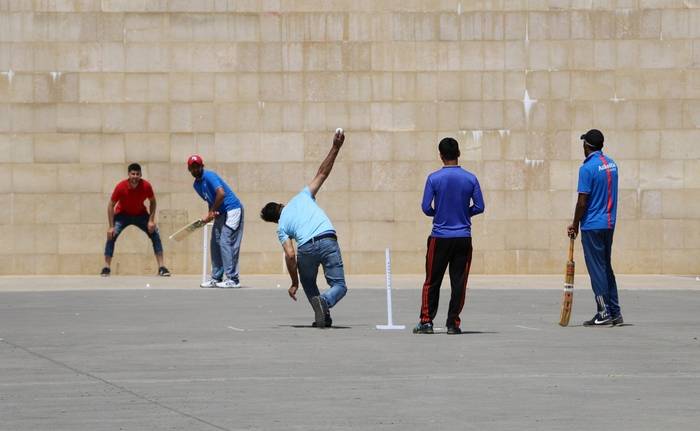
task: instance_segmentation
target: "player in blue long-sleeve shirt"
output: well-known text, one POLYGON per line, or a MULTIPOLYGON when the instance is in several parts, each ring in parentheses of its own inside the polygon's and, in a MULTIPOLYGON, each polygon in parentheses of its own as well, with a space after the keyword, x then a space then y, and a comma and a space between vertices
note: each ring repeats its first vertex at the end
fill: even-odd
POLYGON ((447 164, 441 169, 429 175, 425 187, 422 203, 422 210, 428 216, 433 217, 433 225, 432 236, 444 238, 471 237, 471 217, 484 212, 484 204, 478 180, 474 174, 462 169, 454 159, 454 164, 447 164))
POLYGON ((464 306, 467 282, 472 258, 471 227, 471 217, 483 213, 485 209, 483 198, 477 176, 459 167, 458 160, 460 153, 458 143, 454 138, 445 138, 440 141, 438 148, 444 167, 429 175, 426 182, 422 203, 422 210, 428 216, 433 217, 433 229, 428 239, 426 259, 426 277, 422 292, 422 301, 419 324, 414 328, 413 333, 433 333, 433 321, 437 312, 441 282, 448 265, 450 270, 451 294, 446 325, 448 334, 457 334, 461 333, 459 316, 464 306))

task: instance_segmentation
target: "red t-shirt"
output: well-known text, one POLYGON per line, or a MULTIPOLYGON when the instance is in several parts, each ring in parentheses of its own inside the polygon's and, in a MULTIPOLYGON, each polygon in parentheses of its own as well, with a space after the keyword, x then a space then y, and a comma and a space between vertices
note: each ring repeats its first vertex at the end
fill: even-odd
POLYGON ((143 202, 147 199, 152 199, 154 195, 153 189, 148 181, 141 179, 138 185, 132 189, 129 185, 128 178, 117 184, 111 196, 111 200, 117 203, 115 209, 115 214, 123 213, 127 215, 134 216, 148 214, 147 210, 143 202))

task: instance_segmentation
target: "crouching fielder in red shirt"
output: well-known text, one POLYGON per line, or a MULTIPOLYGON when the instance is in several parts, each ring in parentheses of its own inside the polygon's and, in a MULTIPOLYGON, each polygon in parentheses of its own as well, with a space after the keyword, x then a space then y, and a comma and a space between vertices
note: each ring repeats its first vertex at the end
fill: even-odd
POLYGON ((110 267, 116 240, 121 232, 130 225, 134 225, 146 233, 152 242, 154 253, 159 267, 158 276, 170 276, 170 272, 163 264, 163 249, 158 229, 155 222, 156 201, 154 193, 150 183, 142 178, 141 166, 137 163, 131 163, 128 168, 128 178, 118 183, 113 192, 107 210, 109 226, 105 248, 105 266, 100 273, 104 277, 110 276, 111 271, 110 267), (147 210, 144 204, 145 199, 149 201, 149 209, 147 210))

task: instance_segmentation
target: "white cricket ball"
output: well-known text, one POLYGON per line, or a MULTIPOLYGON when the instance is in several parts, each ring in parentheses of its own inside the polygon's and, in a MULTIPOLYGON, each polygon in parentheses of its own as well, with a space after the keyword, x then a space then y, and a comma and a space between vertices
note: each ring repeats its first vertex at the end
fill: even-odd
POLYGON ((343 132, 344 132, 342 128, 337 128, 335 132, 337 133, 335 134, 343 134, 343 132))
POLYGON ((281 287, 280 284, 277 284, 277 288, 280 288, 281 287))
POLYGON ((150 284, 148 282, 146 285, 146 288, 150 288, 150 284))

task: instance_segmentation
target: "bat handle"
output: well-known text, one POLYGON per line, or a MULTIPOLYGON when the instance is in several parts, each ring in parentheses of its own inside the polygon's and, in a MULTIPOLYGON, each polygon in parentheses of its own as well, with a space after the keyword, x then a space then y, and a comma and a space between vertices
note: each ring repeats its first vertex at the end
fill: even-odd
POLYGON ((572 238, 570 238, 570 241, 568 253, 568 260, 571 261, 573 260, 574 246, 574 242, 576 241, 572 238))

